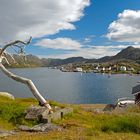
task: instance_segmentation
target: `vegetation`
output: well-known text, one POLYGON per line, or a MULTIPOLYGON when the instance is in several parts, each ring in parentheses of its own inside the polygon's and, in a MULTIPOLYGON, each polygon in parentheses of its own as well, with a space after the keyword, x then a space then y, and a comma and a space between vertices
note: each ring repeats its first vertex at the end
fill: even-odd
POLYGON ((35 122, 29 122, 24 119, 24 111, 27 107, 28 106, 31 104, 36 104, 36 101, 32 99, 17 99, 16 101, 6 98, 8 97, 2 97, 1 95, 0 100, 0 120, 1 126, 0 124, 0 129, 9 129, 14 128, 17 126, 15 125, 28 124, 30 125, 34 123, 35 122))
MULTIPOLYGON (((38 139, 42 140, 46 139, 47 140, 55 139, 59 140, 68 139, 66 140, 81 139, 85 140, 98 139, 112 139, 110 140, 124 139, 131 140, 136 139, 140 139, 140 108, 136 107, 132 107, 128 109, 125 113, 99 113, 89 111, 79 105, 66 105, 51 101, 50 103, 55 106, 55 105, 63 107, 66 106, 70 106, 74 108, 74 113, 70 114, 66 116, 61 120, 55 121, 56 124, 63 126, 64 130, 61 132, 54 131, 46 134, 38 133, 21 132, 14 136, 11 136, 4 139, 11 140, 18 140, 19 138, 22 140, 38 140, 38 139)), ((14 129, 18 125, 24 124, 29 125, 33 125, 39 123, 39 122, 30 121, 30 122, 24 119, 24 113, 23 113, 26 107, 32 105, 32 104, 37 105, 37 101, 33 99, 20 99, 12 100, 8 99, 5 97, 0 97, 0 129, 14 129)), ((95 107, 99 107, 96 105, 91 105, 95 107)))

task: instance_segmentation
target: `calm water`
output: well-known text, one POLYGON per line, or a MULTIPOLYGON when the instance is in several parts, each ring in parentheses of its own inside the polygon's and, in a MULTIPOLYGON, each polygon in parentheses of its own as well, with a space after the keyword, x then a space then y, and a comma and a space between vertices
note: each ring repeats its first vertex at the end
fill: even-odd
MULTIPOLYGON (((32 79, 38 89, 45 98, 62 102, 71 103, 114 103, 118 98, 123 97, 133 97, 133 95, 131 95, 131 91, 133 86, 137 85, 137 82, 140 81, 140 76, 118 75, 113 75, 109 78, 108 79, 108 75, 89 73, 64 73, 58 70, 51 69, 45 68, 33 68, 31 69, 9 69, 13 72, 19 75, 32 79)), ((3 91, 8 92, 12 94, 16 97, 33 97, 32 94, 25 85, 16 82, 8 78, 1 72, 0 73, 0 91, 3 91)))

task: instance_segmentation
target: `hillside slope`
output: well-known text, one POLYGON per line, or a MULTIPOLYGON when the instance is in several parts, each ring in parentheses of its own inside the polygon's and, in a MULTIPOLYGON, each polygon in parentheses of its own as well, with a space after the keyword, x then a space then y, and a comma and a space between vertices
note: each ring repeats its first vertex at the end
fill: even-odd
MULTIPOLYGON (((135 62, 140 64, 140 50, 139 48, 135 48, 131 46, 128 47, 124 49, 114 56, 107 56, 97 59, 88 59, 81 57, 73 57, 65 59, 61 59, 45 58, 40 58, 36 56, 32 55, 26 55, 27 60, 25 62, 22 57, 17 55, 13 55, 15 59, 18 64, 19 65, 11 64, 16 67, 21 66, 38 66, 36 67, 41 66, 45 67, 52 66, 58 66, 70 64, 75 63, 100 63, 116 61, 120 61, 135 62)), ((9 58, 7 54, 7 58, 10 59, 10 56, 9 58)), ((12 63, 10 60, 9 61, 12 63)))

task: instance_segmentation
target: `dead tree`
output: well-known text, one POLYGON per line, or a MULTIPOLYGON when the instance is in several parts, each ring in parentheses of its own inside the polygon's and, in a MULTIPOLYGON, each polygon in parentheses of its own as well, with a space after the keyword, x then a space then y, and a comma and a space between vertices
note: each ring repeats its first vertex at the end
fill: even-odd
MULTIPOLYGON (((2 62, 3 62, 4 59, 5 61, 9 66, 10 64, 8 60, 7 61, 6 54, 7 54, 6 51, 7 48, 17 47, 18 49, 18 53, 24 55, 24 51, 25 45, 26 47, 29 43, 30 44, 32 38, 30 38, 29 41, 25 42, 19 40, 12 42, 9 43, 4 46, 0 51, 0 68, 5 75, 12 79, 16 81, 24 84, 27 85, 27 86, 38 101, 39 103, 39 105, 44 106, 48 109, 49 109, 50 112, 52 112, 52 109, 48 102, 47 102, 39 92, 35 85, 34 84, 31 80, 20 76, 14 74, 7 69, 5 67, 2 62)), ((9 54, 9 56, 11 57, 11 61, 12 59, 14 63, 15 61, 15 60, 12 55, 9 54)))

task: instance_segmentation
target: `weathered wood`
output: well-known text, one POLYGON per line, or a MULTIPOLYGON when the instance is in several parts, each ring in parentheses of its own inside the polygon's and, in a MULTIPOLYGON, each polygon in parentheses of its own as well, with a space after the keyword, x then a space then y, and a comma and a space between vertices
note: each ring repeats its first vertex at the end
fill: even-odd
MULTIPOLYGON (((19 48, 23 53, 23 49, 21 45, 20 47, 20 44, 24 45, 28 45, 30 43, 31 39, 31 37, 28 42, 24 42, 19 40, 12 42, 4 46, 0 51, 0 68, 5 75, 14 80, 21 83, 25 84, 30 90, 35 97, 39 102, 39 103, 41 106, 45 106, 47 108, 51 111, 52 109, 51 107, 39 92, 35 85, 34 84, 31 80, 20 76, 14 74, 7 69, 6 69, 2 63, 2 60, 5 59, 4 54, 5 56, 5 51, 8 47, 15 46, 19 48)), ((8 63, 9 63, 7 59, 6 58, 7 62, 8 63)))

